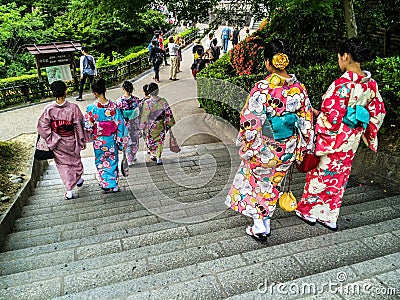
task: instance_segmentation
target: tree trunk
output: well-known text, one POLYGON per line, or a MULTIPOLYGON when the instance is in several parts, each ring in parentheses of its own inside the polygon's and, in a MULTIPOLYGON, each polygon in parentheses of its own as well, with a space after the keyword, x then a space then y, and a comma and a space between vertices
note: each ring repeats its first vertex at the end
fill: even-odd
POLYGON ((353 0, 343 0, 344 10, 344 14, 348 38, 356 37, 357 35, 357 27, 353 6, 353 0))

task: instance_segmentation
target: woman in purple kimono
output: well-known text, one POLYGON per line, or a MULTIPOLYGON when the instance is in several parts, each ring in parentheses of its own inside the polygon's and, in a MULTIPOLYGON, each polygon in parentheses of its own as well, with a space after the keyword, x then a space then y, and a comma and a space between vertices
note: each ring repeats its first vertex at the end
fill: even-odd
POLYGON ((66 84, 62 81, 56 81, 51 84, 51 88, 53 95, 56 99, 54 103, 47 105, 39 119, 37 129, 40 136, 45 139, 50 150, 53 150, 55 156, 54 160, 62 180, 66 188, 66 192, 64 196, 67 201, 76 197, 72 191, 75 186, 81 187, 84 181, 82 177, 83 171, 83 166, 81 160, 80 151, 85 148, 85 142, 83 126, 83 115, 79 108, 76 104, 66 101, 66 84))
POLYGON ((164 142, 166 134, 171 127, 175 124, 175 120, 173 116, 172 111, 166 99, 162 98, 158 96, 158 85, 155 83, 150 83, 147 87, 147 91, 144 92, 150 97, 143 102, 143 109, 141 119, 141 129, 144 129, 144 134, 147 147, 152 160, 157 162, 158 166, 163 164, 161 157, 164 142))
POLYGON ((120 110, 125 120, 125 124, 129 134, 129 138, 128 145, 126 149, 126 155, 129 166, 132 166, 135 161, 137 160, 136 155, 138 151, 139 146, 140 130, 140 106, 141 102, 139 98, 133 95, 132 96, 133 88, 133 84, 129 81, 125 81, 122 86, 123 96, 116 100, 116 105, 120 110))
POLYGON ((97 100, 88 106, 85 116, 85 130, 89 131, 93 144, 96 167, 98 171, 98 180, 100 185, 104 192, 118 192, 118 150, 125 150, 127 143, 127 132, 122 115, 116 104, 105 97, 106 88, 104 79, 95 79, 92 85, 92 90, 97 100))

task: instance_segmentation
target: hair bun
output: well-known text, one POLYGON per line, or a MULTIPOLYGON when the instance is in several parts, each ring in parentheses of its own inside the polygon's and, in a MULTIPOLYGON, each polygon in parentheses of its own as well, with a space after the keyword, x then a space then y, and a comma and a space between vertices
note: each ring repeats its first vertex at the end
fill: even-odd
POLYGON ((278 53, 274 55, 272 59, 272 64, 276 69, 280 70, 284 70, 289 64, 289 59, 287 55, 283 53, 278 53))

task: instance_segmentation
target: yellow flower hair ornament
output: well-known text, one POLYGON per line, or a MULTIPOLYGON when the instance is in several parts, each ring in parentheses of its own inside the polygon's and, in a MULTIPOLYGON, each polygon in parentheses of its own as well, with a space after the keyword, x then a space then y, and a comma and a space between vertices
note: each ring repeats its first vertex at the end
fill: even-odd
POLYGON ((283 70, 287 67, 289 63, 289 59, 287 55, 283 53, 278 53, 274 55, 272 59, 272 64, 275 68, 279 70, 283 70))

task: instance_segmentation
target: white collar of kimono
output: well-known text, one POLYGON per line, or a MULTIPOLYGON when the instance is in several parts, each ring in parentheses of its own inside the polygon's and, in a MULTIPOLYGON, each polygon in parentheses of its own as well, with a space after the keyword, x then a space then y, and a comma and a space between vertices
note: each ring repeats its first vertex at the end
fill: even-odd
POLYGON ((60 106, 60 107, 65 105, 67 102, 66 98, 63 103, 60 104, 55 101, 55 103, 58 105, 56 106, 60 106))

